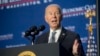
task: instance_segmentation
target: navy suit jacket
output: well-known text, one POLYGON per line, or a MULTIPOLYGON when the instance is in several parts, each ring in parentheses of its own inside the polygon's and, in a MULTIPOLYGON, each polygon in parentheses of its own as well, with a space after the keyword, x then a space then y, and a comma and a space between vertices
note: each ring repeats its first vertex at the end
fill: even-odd
MULTIPOLYGON (((61 50, 61 56, 73 56, 72 51, 72 49, 75 39, 77 39, 79 43, 79 49, 78 50, 79 56, 85 56, 85 54, 83 50, 82 44, 80 38, 80 36, 78 34, 71 31, 67 30, 63 28, 62 29, 62 30, 58 40, 59 45, 60 43, 61 48, 60 52, 61 50)), ((37 44, 48 43, 49 32, 51 31, 49 31, 45 33, 38 37, 36 41, 35 40, 35 44, 37 44)))

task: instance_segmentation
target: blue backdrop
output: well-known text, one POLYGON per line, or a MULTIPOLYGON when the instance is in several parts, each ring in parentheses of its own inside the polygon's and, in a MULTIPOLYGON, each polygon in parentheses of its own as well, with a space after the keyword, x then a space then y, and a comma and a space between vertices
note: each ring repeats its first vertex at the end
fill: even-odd
MULTIPOLYGON (((6 0, 0 0, 0 48, 7 48, 23 46, 31 45, 31 42, 28 40, 23 36, 25 31, 30 27, 34 25, 38 26, 43 25, 47 26, 45 27, 47 28, 43 31, 47 31, 49 29, 45 21, 44 20, 44 13, 45 7, 49 4, 55 3, 60 5, 62 9, 63 15, 63 19, 62 24, 66 29, 77 32, 78 34, 79 32, 82 41, 85 52, 86 52, 87 48, 87 42, 89 35, 88 37, 88 32, 87 28, 89 24, 89 18, 88 20, 85 16, 85 13, 87 9, 95 10, 96 8, 96 0, 12 0, 14 1, 6 0)), ((96 41, 96 36, 97 38, 96 33, 97 35, 96 28, 96 17, 93 17, 93 21, 92 22, 93 26, 93 30, 94 34, 93 35, 95 38, 95 43, 96 41)))

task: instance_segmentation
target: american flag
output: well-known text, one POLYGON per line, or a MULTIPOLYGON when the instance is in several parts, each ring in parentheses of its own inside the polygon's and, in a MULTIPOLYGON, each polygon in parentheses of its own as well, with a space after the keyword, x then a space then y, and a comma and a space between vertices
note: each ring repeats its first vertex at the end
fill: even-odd
POLYGON ((97 44, 95 40, 95 37, 92 35, 90 35, 87 42, 88 42, 87 47, 86 56, 97 56, 97 44))

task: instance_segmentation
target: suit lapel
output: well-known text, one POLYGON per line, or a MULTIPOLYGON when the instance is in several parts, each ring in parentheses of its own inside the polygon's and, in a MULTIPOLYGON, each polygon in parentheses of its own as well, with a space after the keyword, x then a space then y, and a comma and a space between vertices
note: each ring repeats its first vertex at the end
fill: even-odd
POLYGON ((58 41, 60 43, 63 41, 66 36, 66 31, 63 27, 60 35, 58 41))
POLYGON ((45 39, 44 37, 44 43, 48 43, 49 33, 49 31, 44 35, 45 39))

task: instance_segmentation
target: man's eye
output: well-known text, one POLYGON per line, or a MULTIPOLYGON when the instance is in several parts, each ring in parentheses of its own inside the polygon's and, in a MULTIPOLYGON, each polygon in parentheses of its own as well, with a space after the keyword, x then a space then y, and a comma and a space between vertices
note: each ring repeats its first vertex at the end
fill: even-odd
POLYGON ((49 14, 52 15, 52 13, 49 14))
POLYGON ((61 13, 58 13, 60 12, 56 13, 58 15, 61 13))
POLYGON ((47 13, 50 15, 52 15, 52 13, 47 13))

